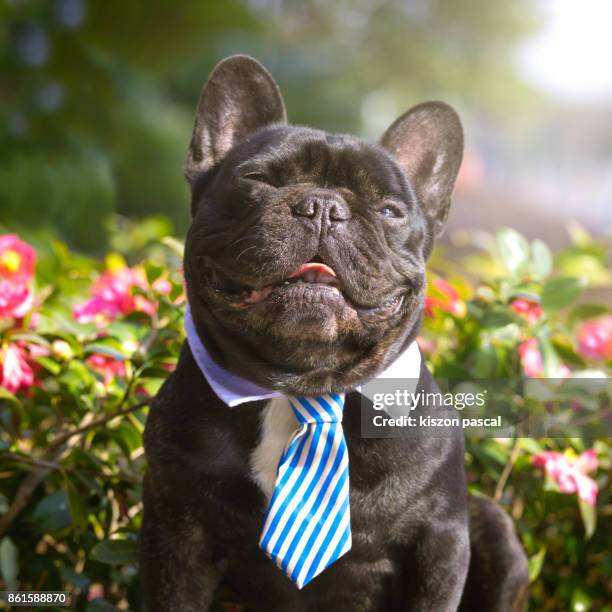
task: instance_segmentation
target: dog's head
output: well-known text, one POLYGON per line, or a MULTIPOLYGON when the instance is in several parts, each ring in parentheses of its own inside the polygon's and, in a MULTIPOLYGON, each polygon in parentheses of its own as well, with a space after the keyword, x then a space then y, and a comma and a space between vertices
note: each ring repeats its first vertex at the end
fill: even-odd
POLYGON ((187 236, 184 267, 189 302, 198 332, 214 358, 226 368, 265 387, 298 394, 310 394, 345 390, 382 370, 415 338, 421 318, 425 285, 425 262, 431 251, 434 237, 444 225, 463 150, 462 128, 456 113, 444 103, 434 102, 418 105, 394 121, 376 145, 348 135, 340 135, 288 124, 281 94, 271 75, 256 61, 245 56, 233 56, 219 63, 204 87, 199 103, 185 171, 192 190, 192 223, 187 236))

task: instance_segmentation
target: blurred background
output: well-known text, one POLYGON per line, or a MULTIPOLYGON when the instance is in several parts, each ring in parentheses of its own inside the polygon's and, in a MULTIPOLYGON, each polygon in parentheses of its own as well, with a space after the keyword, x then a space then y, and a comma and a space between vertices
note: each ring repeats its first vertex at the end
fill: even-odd
POLYGON ((283 90, 291 121, 335 131, 353 132, 375 140, 397 115, 416 102, 440 98, 456 106, 465 124, 468 148, 458 184, 448 237, 461 237, 461 229, 512 225, 530 237, 541 237, 554 247, 565 244, 567 220, 573 219, 599 236, 609 235, 612 222, 612 82, 611 4, 600 0, 516 0, 500 4, 484 0, 272 0, 182 1, 169 3, 161 0, 0 0, 1 88, 0 225, 39 239, 58 234, 74 248, 95 254, 107 248, 118 224, 148 218, 140 227, 142 233, 183 235, 188 223, 188 194, 181 172, 199 90, 215 63, 231 53, 251 53, 269 68, 283 90))

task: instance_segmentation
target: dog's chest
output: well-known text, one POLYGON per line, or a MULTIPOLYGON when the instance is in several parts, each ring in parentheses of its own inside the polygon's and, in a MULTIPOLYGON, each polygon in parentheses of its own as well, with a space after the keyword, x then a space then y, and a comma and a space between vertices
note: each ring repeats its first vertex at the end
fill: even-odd
POLYGON ((250 456, 250 476, 261 489, 269 500, 274 490, 278 465, 282 453, 287 443, 298 426, 296 418, 286 398, 280 397, 270 400, 261 412, 260 435, 256 446, 250 456))

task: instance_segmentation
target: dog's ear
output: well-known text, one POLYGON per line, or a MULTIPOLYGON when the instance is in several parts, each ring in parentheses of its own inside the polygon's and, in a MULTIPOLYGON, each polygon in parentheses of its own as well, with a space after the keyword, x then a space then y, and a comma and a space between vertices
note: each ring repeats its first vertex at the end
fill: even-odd
POLYGON ((431 222, 436 235, 441 233, 449 211, 452 191, 461 162, 463 153, 463 132, 460 120, 456 112, 447 104, 440 102, 428 102, 414 107, 398 118, 386 131, 381 139, 381 143, 395 158, 406 173, 431 222))
POLYGON ((258 61, 246 55, 235 55, 223 60, 215 67, 201 93, 196 113, 194 128, 185 166, 185 176, 191 184, 199 174, 206 171, 223 159, 232 147, 260 128, 273 123, 286 122, 286 112, 279 88, 270 74, 258 61))

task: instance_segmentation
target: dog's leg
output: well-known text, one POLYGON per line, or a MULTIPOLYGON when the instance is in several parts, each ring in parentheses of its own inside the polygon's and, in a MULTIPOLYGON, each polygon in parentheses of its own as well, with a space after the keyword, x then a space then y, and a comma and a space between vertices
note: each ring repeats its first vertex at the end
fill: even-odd
POLYGON ((490 499, 470 496, 469 503, 471 558, 466 585, 459 612, 523 612, 527 605, 529 579, 527 559, 515 531, 511 520, 501 507, 490 499))
POLYGON ((457 612, 466 577, 470 554, 468 535, 465 522, 452 521, 439 525, 429 525, 418 537, 418 543, 404 566, 403 581, 409 586, 408 597, 404 596, 401 605, 397 606, 397 610, 409 610, 413 612, 457 612))
POLYGON ((148 612, 206 612, 210 606, 222 573, 212 562, 212 555, 203 527, 195 521, 188 511, 167 503, 154 493, 150 476, 145 477, 144 496, 144 514, 140 537, 140 570, 145 609, 148 612))

